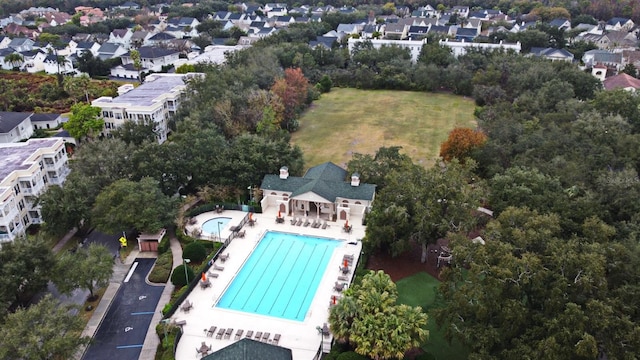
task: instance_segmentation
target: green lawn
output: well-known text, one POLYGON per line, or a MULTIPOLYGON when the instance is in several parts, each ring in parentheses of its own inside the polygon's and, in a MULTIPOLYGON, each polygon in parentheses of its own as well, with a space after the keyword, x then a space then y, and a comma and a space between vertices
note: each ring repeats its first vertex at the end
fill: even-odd
POLYGON ((403 152, 411 156, 414 162, 430 166, 438 156, 440 144, 447 139, 449 131, 456 127, 475 127, 474 102, 467 98, 448 94, 417 92, 377 90, 362 90, 342 88, 335 88, 329 93, 323 94, 300 119, 300 129, 292 135, 292 143, 300 146, 304 153, 306 167, 311 167, 329 160, 344 167, 354 152, 374 154, 379 147, 402 146, 403 152))
POLYGON ((437 280, 425 272, 421 272, 409 277, 402 279, 397 282, 397 287, 399 295, 398 302, 412 306, 421 306, 429 316, 427 327, 429 331, 429 339, 422 345, 422 349, 426 352, 432 355, 430 359, 437 360, 460 360, 467 359, 469 354, 468 350, 456 342, 450 345, 444 338, 444 330, 438 330, 434 318, 430 311, 443 305, 436 297, 437 288, 439 284, 437 280))

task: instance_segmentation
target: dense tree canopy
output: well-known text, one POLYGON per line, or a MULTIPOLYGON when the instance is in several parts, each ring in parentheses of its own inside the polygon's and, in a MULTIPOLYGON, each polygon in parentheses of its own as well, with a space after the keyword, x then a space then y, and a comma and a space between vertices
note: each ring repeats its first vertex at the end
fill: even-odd
POLYGON ((93 298, 95 289, 107 286, 113 272, 114 257, 109 249, 100 244, 91 244, 86 248, 82 247, 72 253, 68 252, 62 255, 58 258, 54 272, 54 281, 58 290, 62 293, 68 294, 78 288, 89 290, 90 294, 90 298, 93 298))
POLYGON ((156 232, 169 225, 173 222, 177 211, 177 205, 175 199, 168 197, 161 192, 157 181, 146 176, 137 182, 124 179, 118 180, 103 189, 97 197, 92 210, 92 221, 98 230, 109 233, 116 233, 133 229, 143 232, 156 232))
POLYGON ((403 358, 406 351, 419 345, 428 336, 428 332, 424 328, 427 322, 427 315, 423 313, 421 307, 412 307, 402 304, 397 304, 398 293, 395 285, 387 274, 381 271, 369 273, 362 278, 362 282, 346 290, 343 297, 331 309, 329 315, 329 322, 332 333, 339 341, 348 343, 354 347, 357 353, 375 359, 390 359, 403 358))
POLYGON ((84 327, 84 323, 81 317, 77 316, 72 307, 59 304, 57 300, 48 295, 38 303, 27 308, 21 308, 7 317, 7 325, 0 326, 0 358, 8 360, 39 359, 51 360, 72 358, 82 345, 88 344, 90 338, 78 336, 84 327))

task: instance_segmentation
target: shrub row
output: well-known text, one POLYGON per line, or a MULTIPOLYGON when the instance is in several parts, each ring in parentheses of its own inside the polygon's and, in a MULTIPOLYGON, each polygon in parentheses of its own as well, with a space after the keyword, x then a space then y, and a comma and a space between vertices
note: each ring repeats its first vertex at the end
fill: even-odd
POLYGON ((158 256, 155 265, 148 278, 150 282, 157 283, 166 283, 168 280, 170 275, 173 268, 173 255, 170 249, 166 252, 165 252, 158 256))
MULTIPOLYGON (((210 204, 205 204, 194 208, 185 213, 186 217, 193 217, 201 214, 206 212, 215 211, 217 206, 222 207, 226 210, 235 210, 242 211, 244 206, 234 203, 208 203, 210 204)), ((261 207, 257 205, 253 206, 249 206, 249 211, 256 213, 262 213, 261 207)))

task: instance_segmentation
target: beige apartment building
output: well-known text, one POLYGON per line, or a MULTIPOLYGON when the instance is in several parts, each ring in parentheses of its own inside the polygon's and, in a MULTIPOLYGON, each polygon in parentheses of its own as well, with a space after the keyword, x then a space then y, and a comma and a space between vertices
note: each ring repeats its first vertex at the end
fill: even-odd
POLYGON ((43 222, 40 211, 40 206, 36 205, 36 198, 45 191, 47 187, 53 184, 61 186, 69 173, 68 159, 63 138, 48 138, 46 139, 31 139, 25 142, 4 144, 0 144, 0 243, 12 241, 16 238, 24 234, 26 229, 32 224, 39 224, 43 222))
POLYGON ((170 131, 168 122, 178 109, 183 94, 187 86, 185 82, 188 78, 203 74, 189 73, 187 74, 151 74, 146 78, 144 83, 136 88, 132 86, 122 86, 119 90, 120 95, 116 97, 100 97, 92 102, 92 106, 101 108, 101 116, 105 122, 105 127, 101 135, 108 137, 111 131, 123 125, 125 121, 147 122, 151 121, 155 124, 156 136, 159 143, 165 142, 170 131))

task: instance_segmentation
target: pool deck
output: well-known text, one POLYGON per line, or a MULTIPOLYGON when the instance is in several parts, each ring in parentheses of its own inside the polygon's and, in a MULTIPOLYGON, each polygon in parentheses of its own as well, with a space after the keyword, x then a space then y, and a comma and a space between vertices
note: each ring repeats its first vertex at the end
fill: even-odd
MULTIPOLYGON (((186 312, 180 309, 175 313, 172 319, 176 321, 186 321, 181 339, 176 351, 176 360, 186 360, 199 359, 203 356, 196 351, 204 343, 211 348, 210 354, 237 341, 236 332, 240 329, 244 330, 243 339, 249 330, 262 333, 269 332, 272 340, 275 334, 282 335, 278 345, 292 350, 294 360, 312 360, 324 339, 317 329, 328 321, 329 307, 333 297, 340 294, 332 289, 339 276, 343 275, 339 268, 343 264, 343 255, 353 255, 356 264, 362 248, 360 240, 364 237, 365 227, 361 225, 361 219, 351 218, 349 222, 352 227, 351 234, 343 231, 344 221, 328 222, 329 226, 325 229, 291 225, 291 217, 285 217, 284 223, 276 223, 277 209, 267 209, 264 214, 254 214, 252 218, 256 221, 254 226, 245 225, 242 229, 246 232, 244 238, 235 238, 224 252, 230 256, 224 263, 220 259, 215 264, 225 269, 217 272, 211 268, 208 272, 217 274, 217 278, 209 276, 211 286, 204 288, 197 286, 186 299, 194 305, 192 309, 186 312), (269 230, 334 239, 343 242, 334 251, 304 321, 296 321, 225 309, 217 308, 216 304, 252 252, 264 233, 269 230), (219 340, 216 335, 221 328, 233 328, 233 334, 228 338, 222 336, 219 340), (217 327, 215 334, 208 336, 207 331, 212 325, 217 327)), ((221 237, 226 238, 230 233, 229 227, 238 225, 247 213, 227 210, 221 213, 211 212, 198 215, 195 224, 188 225, 188 231, 195 229, 207 220, 217 217, 231 217, 229 224, 222 232, 221 237)), ((202 234, 208 238, 217 238, 217 234, 202 234)), ((346 277, 350 279, 353 274, 353 267, 346 277)))

